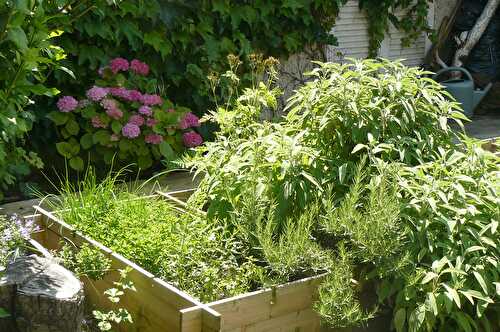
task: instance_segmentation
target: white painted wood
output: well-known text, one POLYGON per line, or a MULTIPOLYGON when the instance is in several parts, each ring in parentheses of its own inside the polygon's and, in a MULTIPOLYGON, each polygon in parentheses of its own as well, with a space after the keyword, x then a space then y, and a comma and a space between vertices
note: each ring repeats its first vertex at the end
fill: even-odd
MULTIPOLYGON (((349 0, 340 10, 335 26, 332 30, 332 34, 336 35, 338 42, 338 46, 334 47, 327 47, 326 53, 328 61, 336 61, 341 62, 347 58, 355 58, 360 59, 368 57, 369 45, 368 22, 365 13, 359 10, 359 4, 358 0, 349 0)), ((379 52, 379 56, 393 60, 400 59, 405 59, 404 63, 411 66, 417 66, 422 64, 427 50, 432 45, 428 39, 424 34, 408 47, 402 47, 401 39, 405 34, 397 30, 391 23, 386 37, 382 43, 379 52)), ((434 21, 434 4, 431 3, 428 19, 430 25, 432 26, 434 21)), ((395 13, 399 18, 403 16, 404 12, 400 11, 395 13)))

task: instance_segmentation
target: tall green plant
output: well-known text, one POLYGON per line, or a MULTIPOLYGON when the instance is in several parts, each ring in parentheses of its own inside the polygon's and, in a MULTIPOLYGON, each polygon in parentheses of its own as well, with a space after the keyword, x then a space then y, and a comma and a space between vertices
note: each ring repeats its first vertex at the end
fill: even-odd
POLYGON ((235 103, 227 105, 208 118, 216 122, 220 128, 215 140, 198 149, 196 155, 187 163, 204 175, 198 196, 203 196, 210 216, 227 217, 231 211, 240 211, 242 199, 245 195, 257 195, 262 201, 277 204, 277 219, 283 219, 301 212, 310 203, 318 199, 329 184, 341 198, 351 181, 355 170, 354 165, 364 156, 368 155, 371 161, 376 158, 399 161, 409 165, 414 165, 431 160, 438 148, 452 147, 453 133, 448 125, 448 119, 454 119, 460 123, 464 117, 457 104, 448 100, 447 94, 440 85, 424 77, 425 72, 415 68, 409 68, 400 63, 386 60, 363 60, 344 64, 318 63, 318 68, 311 73, 312 80, 296 91, 285 108, 289 112, 285 117, 271 121, 262 120, 262 114, 272 108, 278 91, 274 90, 272 84, 259 83, 237 98, 235 103))
POLYGON ((431 163, 408 169, 403 169, 399 176, 403 207, 401 212, 402 220, 409 228, 407 252, 411 258, 411 268, 401 270, 396 280, 385 279, 381 288, 388 290, 385 294, 396 293, 394 323, 397 331, 428 331, 450 329, 465 331, 496 331, 500 327, 498 319, 500 312, 498 305, 500 301, 500 240, 498 228, 500 217, 500 199, 498 195, 500 187, 499 158, 491 153, 483 151, 478 144, 467 142, 463 150, 441 151, 437 160, 431 163))
POLYGON ((47 84, 47 77, 53 70, 61 70, 65 75, 72 76, 71 72, 59 63, 65 56, 64 51, 54 43, 54 38, 62 34, 65 26, 75 19, 85 14, 85 5, 75 6, 74 11, 70 10, 72 1, 14 1, 8 0, 0 2, 0 145, 0 200, 3 191, 14 184, 18 178, 27 175, 32 167, 39 168, 43 166, 41 159, 34 153, 25 150, 24 146, 27 134, 32 128, 35 116, 33 112, 27 110, 28 105, 33 105, 35 96, 55 96, 59 91, 47 84))

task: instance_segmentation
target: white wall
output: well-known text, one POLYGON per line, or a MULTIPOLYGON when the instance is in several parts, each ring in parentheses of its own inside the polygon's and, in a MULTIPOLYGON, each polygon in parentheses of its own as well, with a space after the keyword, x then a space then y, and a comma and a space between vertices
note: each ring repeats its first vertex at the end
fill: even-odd
MULTIPOLYGON (((328 47, 327 52, 327 59, 330 61, 342 61, 344 57, 357 58, 365 58, 368 56, 369 42, 369 35, 367 31, 368 23, 365 14, 359 10, 358 0, 349 0, 341 9, 334 28, 332 29, 332 33, 338 38, 338 47, 328 47)), ((412 66, 417 66, 423 63, 426 51, 431 45, 424 34, 408 47, 403 47, 401 41, 404 33, 399 31, 391 24, 385 39, 383 42, 379 51, 379 56, 390 59, 404 59, 406 64, 412 66)), ((434 4, 430 4, 431 7, 428 20, 430 25, 434 26, 434 4)), ((403 16, 405 12, 397 12, 397 16, 403 16)))

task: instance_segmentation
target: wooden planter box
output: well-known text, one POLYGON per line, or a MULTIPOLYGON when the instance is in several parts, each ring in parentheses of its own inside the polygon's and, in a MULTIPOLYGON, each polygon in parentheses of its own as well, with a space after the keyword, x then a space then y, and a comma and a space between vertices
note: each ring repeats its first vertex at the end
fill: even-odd
MULTIPOLYGON (((133 326, 121 325, 119 331, 155 332, 212 332, 216 331, 227 332, 285 331, 302 332, 328 331, 320 326, 320 318, 311 308, 317 296, 317 289, 325 275, 304 279, 270 288, 249 293, 209 303, 202 303, 175 287, 153 275, 119 254, 80 233, 48 211, 37 206, 36 220, 43 230, 36 235, 36 240, 49 249, 59 249, 61 240, 70 241, 79 246, 83 243, 88 243, 98 249, 112 260, 112 269, 122 269, 128 266, 132 270, 128 279, 134 282, 137 292, 127 292, 118 305, 128 309, 134 319, 133 326)), ((92 304, 101 309, 107 310, 113 308, 102 293, 107 289, 113 287, 113 282, 118 279, 117 273, 109 273, 104 279, 96 282, 84 280, 86 295, 92 304)), ((192 190, 181 190, 179 191, 159 194, 172 202, 182 212, 185 205, 184 200, 191 194, 192 190)), ((386 327, 379 331, 387 331, 386 327)), ((341 330, 345 331, 359 331, 357 330, 341 330)))

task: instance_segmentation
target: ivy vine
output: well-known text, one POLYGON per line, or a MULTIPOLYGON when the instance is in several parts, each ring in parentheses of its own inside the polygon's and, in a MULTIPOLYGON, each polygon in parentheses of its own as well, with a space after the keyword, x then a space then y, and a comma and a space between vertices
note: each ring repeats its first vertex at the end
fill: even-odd
POLYGON ((398 30, 402 30, 405 34, 402 41, 403 46, 409 46, 411 42, 419 37, 423 33, 429 33, 431 30, 428 25, 427 19, 429 11, 429 5, 434 0, 359 0, 360 9, 364 9, 368 20, 368 30, 370 38, 369 47, 369 57, 376 57, 387 30, 391 22, 398 30), (393 13, 402 9, 405 13, 400 19, 393 13))
MULTIPOLYGON (((336 45, 336 39, 330 32, 341 8, 348 0, 291 0, 273 1, 261 0, 247 1, 225 0, 116 0, 114 6, 109 6, 109 0, 98 0, 93 2, 93 10, 74 23, 73 30, 59 37, 59 43, 69 54, 65 64, 76 73, 79 81, 72 81, 61 75, 57 76, 57 84, 75 92, 83 84, 89 84, 95 76, 98 68, 112 57, 121 56, 141 59, 151 64, 153 72, 162 79, 162 90, 177 103, 184 104, 203 113, 210 105, 210 94, 207 87, 206 74, 211 71, 225 71, 226 55, 237 52, 243 60, 253 53, 285 58, 304 49, 306 45, 336 45)), ((407 43, 428 28, 426 18, 428 7, 427 0, 417 0, 416 4, 411 0, 359 0, 360 7, 369 17, 370 47, 370 56, 375 56, 390 22, 406 32, 407 43), (398 8, 408 8, 408 15, 399 21, 391 12, 398 8)), ((244 78, 247 67, 243 65, 241 69, 244 78)))

